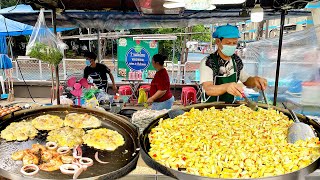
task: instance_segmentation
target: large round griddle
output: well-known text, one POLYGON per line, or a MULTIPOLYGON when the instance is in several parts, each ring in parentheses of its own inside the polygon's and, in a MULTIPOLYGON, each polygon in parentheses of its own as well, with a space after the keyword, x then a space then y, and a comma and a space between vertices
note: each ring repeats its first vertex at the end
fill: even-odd
MULTIPOLYGON (((163 174, 171 177, 176 179, 189 180, 222 180, 217 178, 212 178, 195 175, 186 173, 172 169, 161 164, 151 158, 148 153, 150 148, 150 144, 148 136, 152 129, 157 126, 161 118, 165 119, 169 118, 168 114, 164 114, 149 124, 147 128, 143 132, 140 136, 141 152, 142 159, 144 160, 147 165, 163 174)), ((248 180, 305 180, 305 176, 315 171, 319 167, 320 163, 320 158, 308 166, 304 168, 294 172, 278 176, 269 177, 261 178, 252 178, 248 180)), ((192 108, 200 109, 215 107, 216 109, 220 109, 224 108, 228 106, 236 107, 241 104, 234 104, 212 103, 207 104, 203 104, 186 107, 182 110, 188 111, 192 108)), ((300 121, 308 124, 313 125, 319 137, 320 125, 315 121, 301 115, 297 115, 300 121)), ((278 110, 289 116, 288 111, 277 107, 272 107, 278 110)), ((263 104, 257 104, 263 108, 267 108, 267 106, 263 104)), ((223 180, 241 180, 238 179, 223 179, 223 180)), ((241 179, 244 180, 246 179, 241 179)))
MULTIPOLYGON (((102 127, 114 130, 120 133, 125 138, 125 144, 112 152, 108 151, 99 151, 99 156, 101 160, 110 162, 107 164, 101 164, 96 161, 94 157, 96 150, 87 146, 82 146, 83 153, 83 157, 88 157, 94 159, 94 165, 90 167, 79 176, 79 179, 114 179, 122 177, 126 175, 134 169, 135 169, 139 155, 139 142, 138 129, 132 124, 125 119, 110 113, 93 109, 90 109, 73 106, 53 106, 43 107, 36 109, 19 111, 10 115, 5 116, 3 120, 0 123, 0 130, 2 130, 12 122, 17 122, 23 120, 30 120, 38 116, 46 114, 59 115, 62 119, 69 113, 87 113, 93 115, 102 121, 102 127)), ((72 179, 72 175, 64 175, 59 170, 51 172, 39 171, 39 173, 34 176, 23 176, 20 172, 22 165, 22 161, 13 161, 11 158, 11 154, 16 151, 28 148, 31 148, 32 144, 38 143, 45 144, 46 140, 46 133, 42 133, 34 139, 21 142, 7 142, 1 138, 0 143, 0 172, 1 176, 12 179, 72 179)))

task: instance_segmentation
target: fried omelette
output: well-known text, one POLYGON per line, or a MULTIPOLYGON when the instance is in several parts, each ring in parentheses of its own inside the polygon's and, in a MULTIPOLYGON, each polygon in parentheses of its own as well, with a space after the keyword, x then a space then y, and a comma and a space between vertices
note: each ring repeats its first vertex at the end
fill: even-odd
POLYGON ((124 145, 125 142, 123 136, 116 131, 104 128, 99 128, 101 129, 96 129, 88 130, 84 136, 83 137, 84 144, 86 144, 97 149, 102 150, 114 151, 116 149, 120 146, 124 145))
POLYGON ((5 139, 7 141, 15 141, 13 140, 23 141, 29 139, 34 139, 38 132, 38 130, 37 129, 33 127, 31 122, 22 121, 20 122, 13 122, 2 131, 1 132, 1 138, 5 139))
POLYGON ((63 126, 63 121, 59 116, 47 114, 45 115, 43 115, 39 116, 32 120, 32 124, 36 129, 41 130, 53 130, 59 128, 63 126))
POLYGON ((67 127, 63 127, 58 129, 50 131, 48 134, 47 141, 50 141, 55 142, 60 146, 64 146, 73 147, 77 145, 81 145, 83 141, 82 138, 82 137, 85 133, 85 131, 83 129, 67 127))
POLYGON ((75 128, 93 128, 100 127, 101 125, 101 121, 97 118, 93 116, 86 113, 82 114, 76 113, 71 113, 67 115, 66 115, 64 123, 65 126, 67 126, 75 128))

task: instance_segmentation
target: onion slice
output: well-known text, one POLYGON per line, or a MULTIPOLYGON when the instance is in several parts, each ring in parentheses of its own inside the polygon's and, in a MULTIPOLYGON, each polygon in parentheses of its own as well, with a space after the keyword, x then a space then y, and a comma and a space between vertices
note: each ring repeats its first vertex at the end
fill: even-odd
POLYGON ((83 157, 79 159, 79 163, 82 165, 86 165, 88 167, 93 165, 93 160, 91 158, 85 157, 83 157))
POLYGON ((64 155, 68 154, 70 152, 70 148, 66 146, 64 146, 59 148, 58 147, 57 151, 59 154, 64 155))
POLYGON ((77 170, 81 168, 81 167, 78 166, 74 164, 64 164, 60 166, 60 171, 64 174, 75 174, 77 170))
POLYGON ((82 167, 77 170, 76 171, 73 176, 73 179, 77 179, 79 176, 84 170, 82 167))
POLYGON ((25 175, 31 176, 37 174, 39 170, 39 167, 38 166, 33 164, 28 164, 30 165, 26 165, 21 168, 20 172, 25 175))
POLYGON ((46 146, 49 150, 56 150, 58 148, 58 144, 55 142, 48 142, 47 141, 46 146))
POLYGON ((73 157, 77 159, 81 158, 82 156, 82 150, 80 145, 76 146, 73 148, 73 157))
POLYGON ((98 154, 98 150, 95 154, 95 158, 99 163, 104 164, 108 164, 110 162, 103 161, 99 159, 98 154))

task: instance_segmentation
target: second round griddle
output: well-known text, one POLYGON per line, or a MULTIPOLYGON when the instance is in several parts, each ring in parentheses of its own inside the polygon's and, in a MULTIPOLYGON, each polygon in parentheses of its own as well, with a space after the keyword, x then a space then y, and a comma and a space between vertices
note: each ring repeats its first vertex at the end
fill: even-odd
MULTIPOLYGON (((125 138, 125 144, 119 147, 114 151, 99 151, 99 158, 103 161, 108 161, 108 164, 100 164, 95 160, 94 155, 97 151, 96 149, 83 145, 82 147, 83 153, 83 157, 88 157, 94 160, 94 164, 85 171, 79 176, 79 179, 116 179, 124 176, 133 170, 136 166, 139 154, 139 148, 138 131, 136 127, 126 120, 113 114, 106 112, 97 110, 71 106, 52 106, 39 108, 39 109, 19 111, 8 116, 0 122, 0 131, 6 128, 10 123, 25 120, 29 121, 38 116, 46 114, 56 115, 64 119, 65 116, 69 113, 87 113, 96 117, 102 121, 102 127, 117 131, 125 138)), ((22 165, 22 161, 15 161, 11 159, 11 154, 16 151, 31 148, 32 144, 39 143, 44 145, 46 142, 46 133, 41 132, 35 139, 21 142, 17 141, 7 142, 1 138, 0 143, 0 174, 6 178, 15 179, 72 179, 72 175, 64 175, 59 170, 51 172, 41 171, 34 176, 23 176, 20 172, 22 165)))

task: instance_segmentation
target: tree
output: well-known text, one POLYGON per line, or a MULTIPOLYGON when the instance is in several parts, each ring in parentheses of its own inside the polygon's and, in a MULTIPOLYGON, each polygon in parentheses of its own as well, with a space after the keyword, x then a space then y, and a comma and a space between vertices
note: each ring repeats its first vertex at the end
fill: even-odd
MULTIPOLYGON (((172 61, 177 62, 181 51, 183 41, 183 37, 179 35, 176 41, 168 40, 163 40, 159 41, 159 53, 167 56, 169 61, 170 60, 171 60, 173 56, 173 51, 172 46, 173 48, 173 43, 175 43, 175 59, 172 61)), ((136 35, 137 34, 166 34, 179 33, 183 33, 185 32, 185 28, 159 28, 157 29, 146 29, 130 30, 130 34, 136 35)), ((203 34, 193 34, 191 38, 193 40, 201 42, 210 42, 210 38, 211 34, 210 33, 210 29, 205 27, 204 25, 197 25, 192 27, 192 32, 200 32, 203 34)))
POLYGON ((18 0, 0 0, 0 9, 12 6, 15 6, 17 3, 18 1, 18 4, 20 4, 20 0, 19 3, 18 0))

